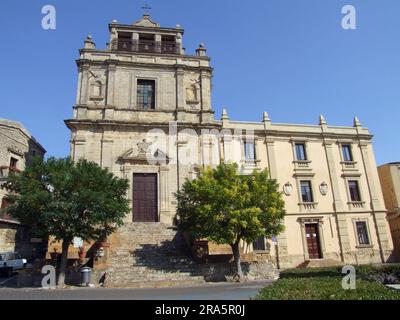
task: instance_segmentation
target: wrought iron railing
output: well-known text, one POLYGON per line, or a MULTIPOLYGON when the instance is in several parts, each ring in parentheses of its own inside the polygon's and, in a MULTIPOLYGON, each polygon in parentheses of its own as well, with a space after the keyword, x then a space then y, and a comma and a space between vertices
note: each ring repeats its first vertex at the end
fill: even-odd
POLYGON ((110 49, 113 51, 141 52, 157 53, 172 54, 179 54, 179 50, 178 46, 174 43, 164 42, 157 42, 150 40, 141 40, 137 41, 128 39, 116 39, 111 42, 110 49))

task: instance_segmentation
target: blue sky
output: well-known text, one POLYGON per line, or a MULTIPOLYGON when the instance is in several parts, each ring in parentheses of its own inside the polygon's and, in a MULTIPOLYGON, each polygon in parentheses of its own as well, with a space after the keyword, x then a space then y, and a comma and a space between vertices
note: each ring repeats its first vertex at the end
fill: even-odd
MULTIPOLYGON (((374 146, 378 164, 400 160, 400 142, 398 131, 400 109, 400 0, 263 0, 247 2, 236 0, 201 0, 149 0, 152 17, 164 27, 179 24, 185 28, 184 44, 188 53, 192 54, 200 42, 205 42, 214 67, 213 90, 213 107, 219 119, 222 107, 227 107, 230 119, 260 121, 264 110, 268 111, 273 122, 317 124, 319 114, 324 114, 330 125, 351 125, 355 114, 374 135, 374 146), (344 30, 341 26, 341 8, 348 3, 357 9, 357 30, 344 30)), ((48 155, 67 156, 69 152, 69 132, 62 121, 71 117, 76 91, 77 71, 75 62, 86 35, 92 34, 98 48, 104 48, 108 38, 108 23, 115 19, 122 23, 132 23, 141 17, 145 1, 123 0, 104 1, 52 0, 2 0, 0 4, 0 27, 2 31, 0 57, 1 76, 0 83, 0 117, 21 121, 48 150, 48 155), (57 8, 57 30, 44 31, 41 27, 41 8, 48 3, 57 8)))

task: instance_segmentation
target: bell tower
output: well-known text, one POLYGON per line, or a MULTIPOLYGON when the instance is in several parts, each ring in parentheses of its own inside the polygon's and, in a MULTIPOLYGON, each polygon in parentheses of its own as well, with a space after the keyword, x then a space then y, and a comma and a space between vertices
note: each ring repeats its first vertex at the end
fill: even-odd
POLYGON ((212 70, 205 45, 201 44, 192 54, 187 54, 183 45, 184 29, 178 25, 172 28, 162 27, 151 18, 147 13, 141 19, 131 24, 122 24, 114 20, 109 25, 109 42, 104 49, 98 48, 92 36, 87 36, 77 61, 78 71, 77 95, 72 119, 66 120, 66 124, 71 131, 71 157, 74 161, 83 158, 96 163, 118 176, 126 178, 130 184, 130 189, 127 195, 132 205, 132 215, 126 217, 127 222, 158 222, 173 223, 176 205, 174 194, 185 179, 192 175, 201 160, 210 158, 211 145, 196 137, 186 136, 175 134, 189 129, 198 133, 204 128, 214 128, 220 124, 215 120, 211 105, 211 86, 212 70), (181 163, 188 153, 200 159, 194 163, 181 163), (146 189, 146 199, 142 199, 143 192, 142 187, 146 189))
POLYGON ((132 24, 120 24, 115 20, 109 24, 110 39, 106 49, 98 49, 92 37, 88 36, 85 41, 84 48, 80 50, 80 57, 77 61, 79 73, 76 104, 74 108, 74 118, 71 122, 88 120, 136 123, 156 122, 163 123, 174 121, 184 124, 205 124, 213 122, 213 112, 211 108, 211 85, 212 69, 204 44, 200 44, 194 54, 186 54, 183 44, 184 29, 178 25, 173 28, 162 27, 151 19, 150 15, 144 14, 142 18, 132 24))

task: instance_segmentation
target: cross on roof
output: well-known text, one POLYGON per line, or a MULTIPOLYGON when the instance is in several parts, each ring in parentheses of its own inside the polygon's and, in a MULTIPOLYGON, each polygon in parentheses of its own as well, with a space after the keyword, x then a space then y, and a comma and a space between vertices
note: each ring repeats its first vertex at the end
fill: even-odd
POLYGON ((148 4, 144 4, 146 5, 142 6, 142 9, 146 11, 147 9, 147 11, 152 9, 148 4))

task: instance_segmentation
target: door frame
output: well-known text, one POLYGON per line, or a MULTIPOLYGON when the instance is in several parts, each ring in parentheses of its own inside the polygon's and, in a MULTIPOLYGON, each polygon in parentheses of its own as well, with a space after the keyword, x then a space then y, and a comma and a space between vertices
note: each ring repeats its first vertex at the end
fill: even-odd
POLYGON ((320 256, 322 256, 318 259, 325 259, 326 252, 325 251, 325 245, 323 229, 323 217, 314 217, 312 218, 299 218, 298 221, 300 224, 301 230, 301 234, 303 246, 303 250, 304 258, 305 261, 310 260, 319 260, 317 259, 310 259, 306 235, 306 225, 309 224, 315 224, 317 225, 318 233, 318 241, 320 252, 320 256))
POLYGON ((131 221, 135 223, 159 223, 160 221, 160 198, 159 177, 159 173, 157 172, 152 171, 146 172, 139 172, 133 171, 131 174, 132 179, 131 190, 131 202, 132 210, 131 208, 132 216, 131 221), (157 208, 156 213, 157 221, 151 222, 140 222, 134 221, 134 176, 137 175, 152 175, 156 177, 156 200, 157 208))
POLYGON ((320 237, 321 239, 318 223, 305 223, 305 230, 307 246, 307 253, 309 258, 307 259, 312 260, 316 260, 323 259, 323 256, 322 251, 320 237), (307 229, 308 226, 314 226, 314 227, 316 230, 316 238, 317 236, 316 242, 318 250, 318 258, 311 258, 308 246, 307 229))

